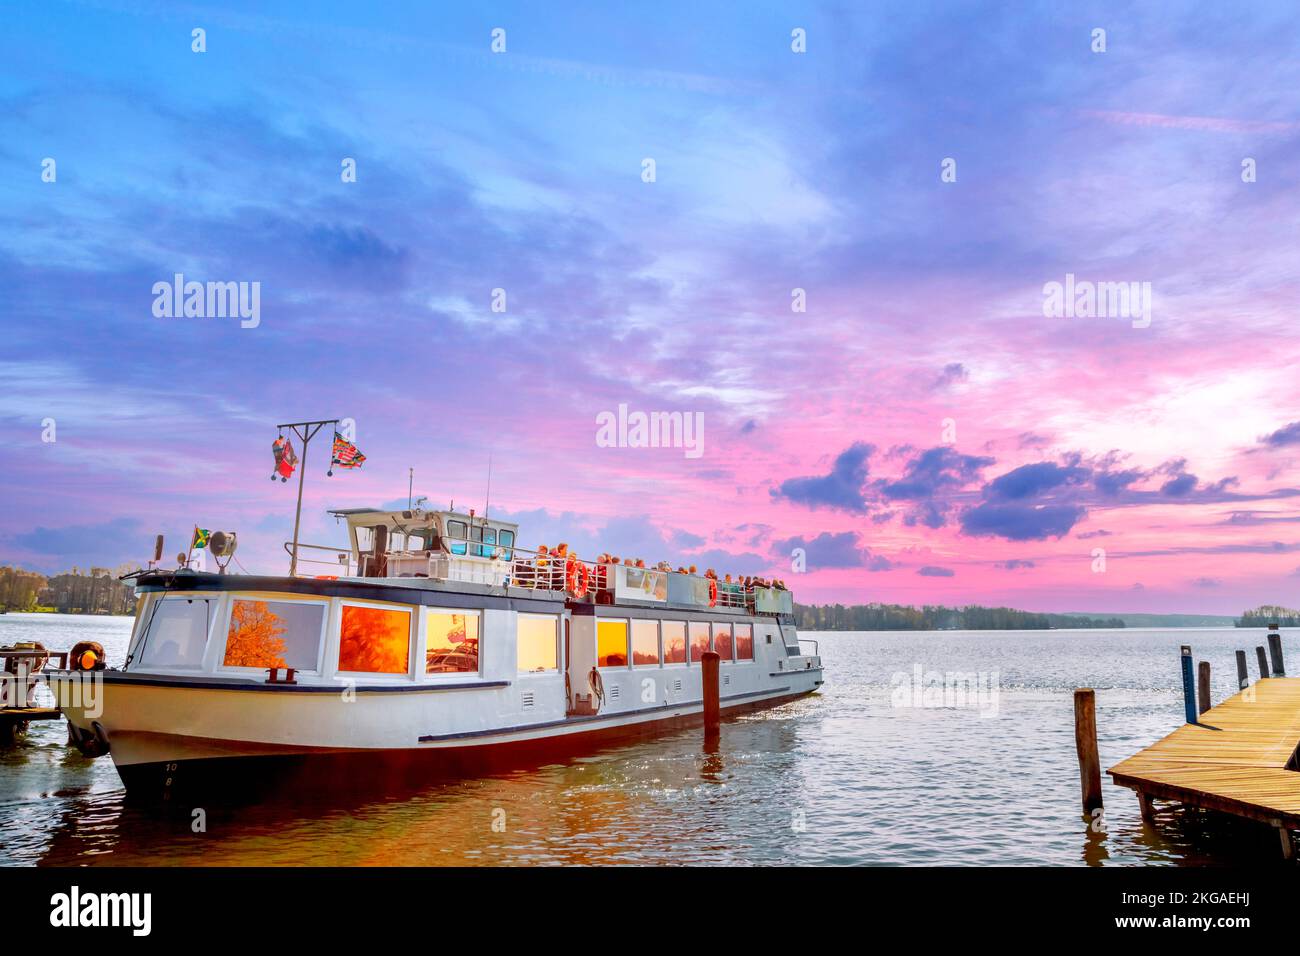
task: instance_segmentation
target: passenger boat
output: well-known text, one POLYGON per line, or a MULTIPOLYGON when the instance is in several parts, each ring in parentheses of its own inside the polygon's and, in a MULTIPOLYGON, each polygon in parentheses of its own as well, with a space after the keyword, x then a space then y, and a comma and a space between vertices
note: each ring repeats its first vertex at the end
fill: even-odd
POLYGON ((298 545, 296 565, 334 573, 281 576, 150 570, 134 578, 139 607, 122 669, 51 671, 49 683, 84 751, 110 754, 129 791, 166 795, 186 785, 264 776, 277 767, 342 763, 345 773, 369 774, 371 764, 457 773, 519 757, 579 751, 601 738, 654 732, 672 723, 702 719, 702 657, 709 649, 720 655, 719 705, 723 713, 779 704, 817 690, 824 678, 815 645, 806 653, 795 630, 791 592, 781 587, 744 587, 707 577, 612 563, 588 563, 518 547, 518 525, 458 511, 413 509, 398 511, 359 509, 330 512, 347 523, 350 549, 298 545))

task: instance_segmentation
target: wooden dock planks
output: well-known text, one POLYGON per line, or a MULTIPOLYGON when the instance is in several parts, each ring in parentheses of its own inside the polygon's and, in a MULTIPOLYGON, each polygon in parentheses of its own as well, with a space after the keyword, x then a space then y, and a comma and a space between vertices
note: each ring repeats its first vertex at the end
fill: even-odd
POLYGON ((1199 725, 1184 725, 1148 748, 1108 769, 1113 781, 1149 797, 1176 800, 1189 805, 1212 809, 1295 829, 1300 827, 1300 773, 1292 769, 1300 736, 1300 678, 1266 678, 1200 715, 1199 725))

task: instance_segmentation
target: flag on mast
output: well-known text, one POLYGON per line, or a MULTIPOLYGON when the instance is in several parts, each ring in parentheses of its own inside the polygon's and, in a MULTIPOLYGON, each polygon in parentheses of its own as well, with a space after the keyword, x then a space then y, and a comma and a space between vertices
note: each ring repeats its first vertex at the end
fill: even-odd
POLYGON ((336 465, 342 468, 359 468, 367 458, 359 450, 356 445, 346 440, 339 432, 335 430, 332 454, 332 465, 336 465))

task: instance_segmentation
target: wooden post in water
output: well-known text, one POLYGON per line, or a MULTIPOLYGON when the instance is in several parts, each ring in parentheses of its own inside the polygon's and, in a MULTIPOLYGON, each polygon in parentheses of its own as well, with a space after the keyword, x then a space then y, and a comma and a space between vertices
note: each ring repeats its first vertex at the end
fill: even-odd
POLYGON ((1195 685, 1193 674, 1192 657, 1191 647, 1187 645, 1181 645, 1180 650, 1185 708, 1185 716, 1187 724, 1197 724, 1197 715, 1195 685))
POLYGON ((1093 688, 1078 688, 1074 693, 1075 725, 1076 746, 1079 763, 1083 811, 1089 815, 1103 806, 1100 769, 1096 731, 1095 706, 1095 694, 1093 688))
POLYGON ((703 710, 706 739, 720 735, 720 656, 716 652, 706 651, 701 658, 701 670, 703 682, 703 710))
POLYGON ((1265 650, 1261 645, 1256 647, 1257 660, 1259 671, 1259 675, 1261 679, 1269 677, 1269 672, 1268 663, 1265 650))
POLYGON ((1211 707, 1210 692, 1210 684, 1211 666, 1208 661, 1200 661, 1198 669, 1198 697, 1199 705, 1198 714, 1204 714, 1211 707))
POLYGON ((1250 684, 1245 652, 1244 650, 1236 650, 1236 657, 1239 690, 1246 689, 1250 684))
POLYGON ((1267 638, 1272 667, 1272 677, 1285 677, 1285 672, 1280 633, 1278 633, 1278 624, 1271 622, 1269 626, 1270 632, 1267 638))

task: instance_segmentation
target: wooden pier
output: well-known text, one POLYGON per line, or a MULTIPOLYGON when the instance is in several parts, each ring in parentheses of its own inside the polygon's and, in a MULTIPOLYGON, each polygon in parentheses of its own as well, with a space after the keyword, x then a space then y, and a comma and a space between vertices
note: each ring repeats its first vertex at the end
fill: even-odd
POLYGON ((1300 678, 1273 677, 1264 679, 1200 714, 1196 724, 1186 724, 1156 743, 1109 769, 1114 783, 1137 791, 1144 819, 1152 819, 1152 799, 1164 799, 1260 821, 1280 828, 1284 856, 1290 858, 1294 852, 1290 831, 1300 829, 1300 678))

